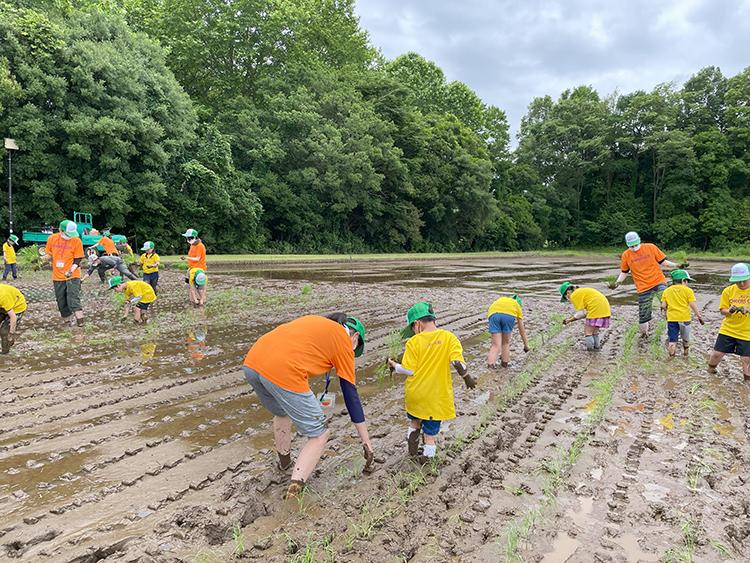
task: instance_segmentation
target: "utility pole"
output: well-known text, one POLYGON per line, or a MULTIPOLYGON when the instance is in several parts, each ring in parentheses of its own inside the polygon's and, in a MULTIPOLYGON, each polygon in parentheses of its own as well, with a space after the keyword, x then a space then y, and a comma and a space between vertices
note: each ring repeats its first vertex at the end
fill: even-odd
POLYGON ((4 147, 8 154, 8 198, 9 220, 9 233, 13 235, 13 218, 12 195, 12 154, 14 150, 16 151, 20 149, 13 138, 4 138, 4 147))

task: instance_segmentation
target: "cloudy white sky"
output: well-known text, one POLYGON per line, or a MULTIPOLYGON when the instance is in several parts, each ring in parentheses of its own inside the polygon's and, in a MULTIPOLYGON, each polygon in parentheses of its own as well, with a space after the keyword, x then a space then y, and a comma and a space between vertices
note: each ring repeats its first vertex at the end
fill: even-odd
POLYGON ((505 110, 514 134, 531 98, 547 94, 557 97, 566 88, 589 83, 605 96, 616 89, 624 93, 639 89, 649 90, 659 83, 673 81, 680 84, 703 66, 717 65, 727 77, 750 65, 750 0, 381 0, 357 0, 357 12, 374 45, 389 59, 409 51, 415 51, 438 64, 449 79, 463 81, 477 92, 483 100, 505 110))

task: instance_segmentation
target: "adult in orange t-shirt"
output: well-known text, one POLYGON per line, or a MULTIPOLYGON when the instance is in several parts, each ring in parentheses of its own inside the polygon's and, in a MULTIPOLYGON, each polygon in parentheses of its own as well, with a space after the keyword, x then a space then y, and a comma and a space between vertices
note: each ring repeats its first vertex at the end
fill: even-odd
POLYGON ((356 388, 354 359, 363 353, 365 341, 365 329, 359 320, 342 313, 337 313, 327 317, 311 315, 302 317, 279 326, 259 338, 246 355, 243 368, 246 376, 262 405, 274 415, 273 426, 279 467, 284 471, 291 466, 291 423, 294 422, 299 432, 308 439, 300 452, 292 474, 292 480, 287 493, 287 498, 298 496, 319 460, 330 434, 326 427, 326 417, 321 407, 322 395, 320 399, 310 390, 309 377, 326 374, 326 395, 330 381, 330 371, 335 368, 347 409, 363 444, 366 472, 373 471, 374 457, 360 400, 356 388))
POLYGON ((103 231, 102 238, 98 241, 97 245, 102 249, 104 254, 110 255, 114 255, 119 256, 120 254, 116 247, 115 243, 113 241, 110 237, 111 233, 108 229, 103 231))
POLYGON ((45 249, 46 259, 52 261, 52 278, 58 309, 64 321, 70 323, 74 317, 79 327, 83 325, 83 314, 80 297, 81 275, 80 263, 84 256, 83 246, 78 233, 76 222, 65 220, 59 224, 59 232, 51 235, 47 241, 45 249))
POLYGON ((198 237, 198 231, 194 229, 187 229, 187 231, 181 235, 185 237, 190 246, 187 257, 182 259, 187 260, 189 269, 197 268, 206 271, 206 249, 202 241, 198 237))
POLYGON ((628 249, 621 255, 621 271, 614 285, 615 289, 625 280, 628 274, 632 274, 638 297, 640 332, 642 338, 648 336, 652 316, 653 298, 666 289, 666 279, 661 269, 662 265, 670 269, 675 269, 681 266, 668 260, 666 256, 656 245, 649 243, 642 243, 639 235, 635 232, 629 232, 624 236, 628 249))

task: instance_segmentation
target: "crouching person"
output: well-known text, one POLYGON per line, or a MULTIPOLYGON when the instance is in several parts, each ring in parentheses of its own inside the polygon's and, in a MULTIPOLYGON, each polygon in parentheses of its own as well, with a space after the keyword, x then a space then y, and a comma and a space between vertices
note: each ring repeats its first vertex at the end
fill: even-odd
POLYGON ((23 314, 27 308, 27 304, 24 295, 17 288, 7 284, 0 283, 0 353, 4 354, 8 354, 11 346, 15 344, 15 337, 18 325, 23 314))
POLYGON ((122 320, 126 320, 131 310, 133 311, 134 321, 139 324, 147 322, 147 312, 152 303, 156 301, 157 297, 151 285, 141 280, 136 280, 124 282, 120 276, 113 276, 109 281, 109 289, 124 293, 125 301, 122 320))
MULTIPOLYGON (((306 439, 294 466, 285 498, 293 498, 300 495, 319 460, 330 435, 320 401, 310 389, 308 378, 315 375, 323 375, 335 368, 348 412, 362 442, 365 461, 364 471, 369 474, 374 468, 374 455, 355 381, 355 358, 362 355, 365 344, 365 328, 359 320, 338 312, 328 317, 311 315, 302 317, 279 326, 259 338, 246 355, 243 368, 248 381, 255 391, 261 404, 273 414, 273 429, 279 469, 286 470, 292 466, 291 454, 292 422, 306 439)), ((327 376, 326 389, 331 379, 327 376)))

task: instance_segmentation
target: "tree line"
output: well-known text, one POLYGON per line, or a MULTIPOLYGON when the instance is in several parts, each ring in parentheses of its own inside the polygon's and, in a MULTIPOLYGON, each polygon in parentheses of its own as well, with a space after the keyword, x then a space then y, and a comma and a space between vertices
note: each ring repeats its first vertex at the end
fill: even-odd
POLYGON ((520 127, 517 149, 511 150, 506 115, 501 109, 483 102, 465 83, 447 80, 440 67, 412 52, 387 61, 371 44, 356 16, 352 0, 0 0, 0 129, 23 148, 15 158, 15 222, 21 227, 55 223, 75 210, 92 211, 99 226, 108 225, 139 240, 156 240, 162 250, 175 248, 186 225, 196 226, 214 252, 318 252, 506 250, 620 244, 623 233, 631 229, 670 247, 722 250, 747 243, 750 207, 750 67, 727 79, 716 66, 701 69, 683 85, 661 84, 652 90, 602 96, 588 85, 532 100, 520 127))

